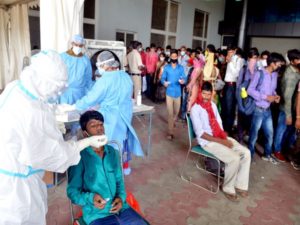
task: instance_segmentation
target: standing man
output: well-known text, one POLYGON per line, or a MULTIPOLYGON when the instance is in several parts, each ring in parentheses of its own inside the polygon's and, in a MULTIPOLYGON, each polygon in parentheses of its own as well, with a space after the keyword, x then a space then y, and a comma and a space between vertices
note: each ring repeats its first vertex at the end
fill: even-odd
POLYGON ((225 77, 225 85, 223 91, 223 97, 222 112, 224 125, 224 129, 228 134, 232 134, 232 130, 235 118, 236 108, 236 100, 235 96, 236 90, 236 84, 240 71, 244 64, 244 60, 241 55, 241 49, 233 48, 229 48, 227 52, 227 63, 228 61, 225 77))
MULTIPOLYGON (((190 58, 191 57, 187 54, 187 50, 185 46, 182 46, 180 50, 180 56, 178 57, 178 61, 179 65, 183 66, 186 77, 188 77, 189 71, 192 65, 191 66, 188 62, 190 58)), ((187 91, 186 93, 186 85, 182 85, 182 94, 181 111, 181 115, 180 117, 182 121, 185 121, 185 119, 187 108, 188 95, 189 95, 187 91)))
POLYGON ((68 86, 67 88, 60 97, 59 103, 74 104, 78 99, 82 98, 91 87, 93 83, 92 80, 92 69, 90 60, 87 56, 83 54, 83 49, 85 44, 84 40, 82 36, 77 34, 72 37, 72 44, 71 42, 72 47, 68 51, 61 54, 63 60, 67 67, 68 75, 68 80, 67 84, 68 86))
POLYGON ((204 149, 225 163, 225 175, 222 189, 226 197, 230 200, 235 202, 239 200, 238 198, 237 193, 244 197, 248 197, 248 189, 250 165, 251 159, 249 150, 232 138, 228 137, 222 128, 222 122, 216 104, 211 101, 212 97, 212 84, 206 80, 202 86, 195 104, 192 108, 190 114, 193 126, 196 136, 198 144, 204 149))
POLYGON ((158 57, 156 52, 156 48, 155 44, 152 43, 150 46, 150 51, 146 53, 146 69, 147 73, 146 77, 147 83, 147 88, 146 93, 148 98, 149 98, 153 101, 155 101, 155 90, 156 92, 154 81, 155 74, 157 62, 158 62, 158 57))
POLYGON ((180 50, 180 56, 178 58, 178 63, 183 66, 185 74, 186 74, 187 77, 189 70, 190 67, 188 65, 188 61, 190 58, 188 54, 187 56, 187 51, 185 46, 182 46, 180 50))
POLYGON ((166 88, 166 100, 168 115, 168 134, 167 138, 171 141, 174 137, 174 122, 177 118, 180 109, 181 97, 181 85, 185 84, 187 78, 181 65, 178 65, 178 57, 177 50, 173 49, 170 54, 170 64, 165 65, 162 76, 161 81, 161 82, 166 88))
POLYGON ((135 101, 136 99, 137 101, 137 96, 139 92, 141 93, 142 82, 141 75, 142 71, 141 71, 144 67, 141 56, 138 50, 141 48, 142 48, 141 43, 137 41, 134 41, 132 45, 132 51, 127 55, 127 59, 129 68, 129 75, 131 75, 133 83, 134 90, 133 92, 135 101))
POLYGON ((300 66, 300 51, 296 49, 293 49, 288 51, 287 55, 290 62, 290 65, 285 69, 284 75, 282 79, 281 86, 283 100, 281 106, 280 104, 280 109, 277 126, 274 139, 274 156, 277 160, 281 161, 285 161, 285 157, 281 154, 281 150, 290 148, 294 141, 295 131, 295 126, 291 123, 293 123, 292 113, 293 114, 295 109, 292 107, 293 103, 293 100, 296 101, 293 97, 295 90, 300 79, 299 64, 300 66), (288 145, 284 145, 285 142, 288 145))
POLYGON ((254 98, 256 107, 252 116, 249 139, 249 148, 251 153, 252 159, 255 152, 255 145, 257 140, 258 132, 262 127, 266 140, 264 150, 264 156, 261 158, 264 160, 272 163, 277 165, 277 161, 272 157, 271 158, 273 139, 273 125, 272 116, 270 108, 271 103, 279 103, 281 97, 276 93, 277 83, 277 79, 278 75, 277 71, 285 61, 282 55, 277 53, 271 53, 267 60, 267 67, 260 71, 256 71, 251 81, 247 91, 250 96, 254 98), (262 81, 260 85, 259 84, 260 76, 264 76, 261 79, 262 81))

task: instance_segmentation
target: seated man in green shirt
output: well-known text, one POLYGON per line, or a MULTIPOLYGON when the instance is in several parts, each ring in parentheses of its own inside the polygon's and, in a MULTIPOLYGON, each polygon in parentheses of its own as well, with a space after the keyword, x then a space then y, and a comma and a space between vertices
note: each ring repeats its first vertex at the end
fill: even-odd
MULTIPOLYGON (((145 220, 130 207, 126 202, 126 193, 119 157, 119 153, 113 147, 106 145, 99 148, 88 147, 81 152, 81 159, 78 165, 74 166, 69 169, 68 179, 67 194, 73 203, 82 207, 83 213, 83 219, 86 224, 93 225, 144 225, 148 224, 145 220)), ((104 134, 104 119, 102 114, 97 111, 88 111, 80 116, 80 125, 85 136, 101 135, 104 134)))

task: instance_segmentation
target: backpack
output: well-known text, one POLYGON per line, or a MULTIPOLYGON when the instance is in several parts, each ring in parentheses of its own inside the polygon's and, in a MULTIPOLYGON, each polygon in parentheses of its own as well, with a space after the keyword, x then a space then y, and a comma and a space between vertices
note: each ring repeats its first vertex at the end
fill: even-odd
MULTIPOLYGON (((237 88, 236 89, 236 96, 238 108, 238 110, 246 115, 251 115, 254 111, 256 106, 254 98, 249 95, 245 98, 242 98, 241 96, 241 92, 242 88, 245 88, 247 90, 249 86, 251 81, 251 77, 246 75, 248 75, 248 72, 247 67, 243 67, 240 74, 237 88)), ((256 85, 256 90, 260 90, 259 89, 262 83, 264 75, 262 70, 259 70, 260 75, 257 86, 256 85)))

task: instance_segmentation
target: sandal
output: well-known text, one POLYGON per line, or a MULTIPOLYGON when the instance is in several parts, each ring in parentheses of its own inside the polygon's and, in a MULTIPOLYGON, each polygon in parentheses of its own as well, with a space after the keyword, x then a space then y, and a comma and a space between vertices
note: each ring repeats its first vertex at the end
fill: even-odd
POLYGON ((236 188, 235 187, 236 192, 242 197, 244 198, 248 197, 248 191, 236 188))
POLYGON ((227 193, 223 191, 224 194, 227 199, 233 202, 239 202, 239 199, 237 195, 235 194, 233 194, 227 193))

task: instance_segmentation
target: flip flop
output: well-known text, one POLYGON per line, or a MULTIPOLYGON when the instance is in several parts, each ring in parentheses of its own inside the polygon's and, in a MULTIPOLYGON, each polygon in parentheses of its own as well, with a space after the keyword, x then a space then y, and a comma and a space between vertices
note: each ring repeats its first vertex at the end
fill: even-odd
POLYGON ((223 191, 224 194, 227 199, 233 202, 239 202, 239 199, 237 195, 235 194, 233 194, 227 193, 223 191))
POLYGON ((244 198, 248 197, 248 191, 237 188, 235 188, 236 192, 242 197, 244 198))

